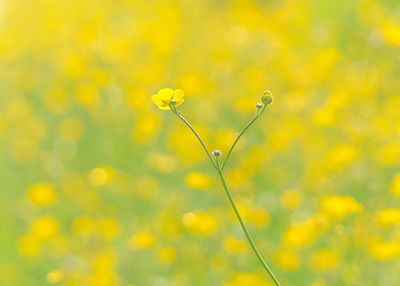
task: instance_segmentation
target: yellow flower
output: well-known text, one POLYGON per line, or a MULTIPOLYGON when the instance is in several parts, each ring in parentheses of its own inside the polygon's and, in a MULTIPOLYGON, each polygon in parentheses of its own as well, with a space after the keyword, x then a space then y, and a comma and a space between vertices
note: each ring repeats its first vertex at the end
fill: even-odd
POLYGON ((166 110, 170 109, 170 105, 169 107, 171 101, 174 100, 176 101, 175 106, 178 106, 184 102, 184 91, 179 89, 173 90, 169 88, 165 88, 163 89, 162 89, 156 94, 151 97, 151 100, 161 109, 166 110))

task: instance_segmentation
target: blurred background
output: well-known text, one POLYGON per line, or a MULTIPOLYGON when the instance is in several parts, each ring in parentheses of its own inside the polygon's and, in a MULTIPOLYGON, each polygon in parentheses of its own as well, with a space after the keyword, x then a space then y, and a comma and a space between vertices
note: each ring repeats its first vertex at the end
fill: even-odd
POLYGON ((254 114, 254 108, 265 88, 272 91, 275 101, 240 142, 225 170, 232 192, 262 254, 284 285, 334 286, 339 285, 400 285, 400 96, 399 92, 400 60, 400 3, 396 0, 315 1, 309 0, 190 1, 90 0, 0 0, 0 285, 127 286, 175 286, 198 285, 247 286, 272 285, 249 247, 210 164, 191 131, 169 111, 159 110, 150 100, 151 95, 166 87, 184 89, 186 102, 178 108, 202 135, 210 150, 220 148, 225 154, 236 135, 254 114))

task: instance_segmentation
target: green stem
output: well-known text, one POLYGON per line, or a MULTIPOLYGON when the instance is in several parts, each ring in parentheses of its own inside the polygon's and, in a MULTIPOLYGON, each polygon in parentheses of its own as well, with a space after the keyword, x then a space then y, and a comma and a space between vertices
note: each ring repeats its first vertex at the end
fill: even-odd
POLYGON ((176 110, 175 106, 170 105, 171 110, 189 127, 196 137, 202 146, 207 155, 215 169, 218 170, 218 167, 212 157, 205 144, 202 140, 201 138, 195 130, 185 118, 176 110))
POLYGON ((271 270, 263 259, 257 248, 254 243, 246 226, 238 210, 234 201, 227 185, 221 168, 220 170, 219 168, 218 173, 224 188, 227 196, 234 211, 237 217, 249 243, 255 254, 268 274, 275 284, 275 285, 280 286, 279 282, 271 270))
POLYGON ((218 157, 214 160, 201 138, 195 130, 185 118, 177 111, 175 106, 170 104, 171 109, 191 130, 194 134, 202 146, 209 158, 212 164, 217 171, 227 196, 234 211, 238 219, 248 241, 255 254, 271 278, 274 282, 276 286, 280 286, 279 282, 263 259, 252 239, 242 218, 241 217, 227 185, 223 173, 223 168, 232 151, 236 144, 239 139, 250 126, 255 122, 258 117, 262 114, 266 107, 266 104, 261 111, 257 112, 256 116, 250 121, 238 136, 232 146, 228 153, 221 167, 219 163, 218 157))
POLYGON ((222 164, 221 169, 222 170, 223 170, 234 148, 238 142, 241 137, 246 131, 260 116, 264 111, 265 110, 267 105, 264 104, 264 105, 261 111, 257 112, 255 116, 244 128, 239 134, 232 145, 227 154, 222 164))

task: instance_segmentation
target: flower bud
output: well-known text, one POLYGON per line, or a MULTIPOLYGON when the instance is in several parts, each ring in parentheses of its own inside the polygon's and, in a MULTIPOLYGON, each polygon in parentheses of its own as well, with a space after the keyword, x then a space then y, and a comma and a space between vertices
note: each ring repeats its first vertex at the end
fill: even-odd
POLYGON ((272 93, 270 91, 266 90, 262 96, 261 99, 264 104, 267 105, 271 104, 273 100, 272 93))
POLYGON ((171 101, 170 99, 170 104, 173 106, 175 106, 177 102, 175 101, 177 100, 172 99, 171 101))
POLYGON ((262 108, 262 104, 260 103, 258 103, 255 105, 256 109, 261 109, 262 108))
POLYGON ((219 150, 214 150, 212 153, 213 156, 217 157, 221 156, 222 152, 219 150))

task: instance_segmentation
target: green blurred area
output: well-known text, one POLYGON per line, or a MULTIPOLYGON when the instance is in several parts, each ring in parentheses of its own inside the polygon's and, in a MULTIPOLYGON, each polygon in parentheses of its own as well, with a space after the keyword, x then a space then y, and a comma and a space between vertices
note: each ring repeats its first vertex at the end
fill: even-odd
POLYGON ((143 1, 1 0, 0 5, 0 199, 0 285, 168 286, 195 285, 249 286, 272 285, 249 247, 214 171, 192 133, 169 111, 160 110, 150 100, 150 96, 167 87, 184 89, 185 101, 178 109, 200 133, 210 150, 219 149, 226 154, 236 135, 254 115, 256 105, 265 89, 272 90, 275 101, 240 141, 226 168, 227 181, 260 251, 284 285, 334 286, 339 285, 400 285, 400 255, 400 100, 399 87, 400 7, 398 1, 359 0, 355 1, 143 1))

